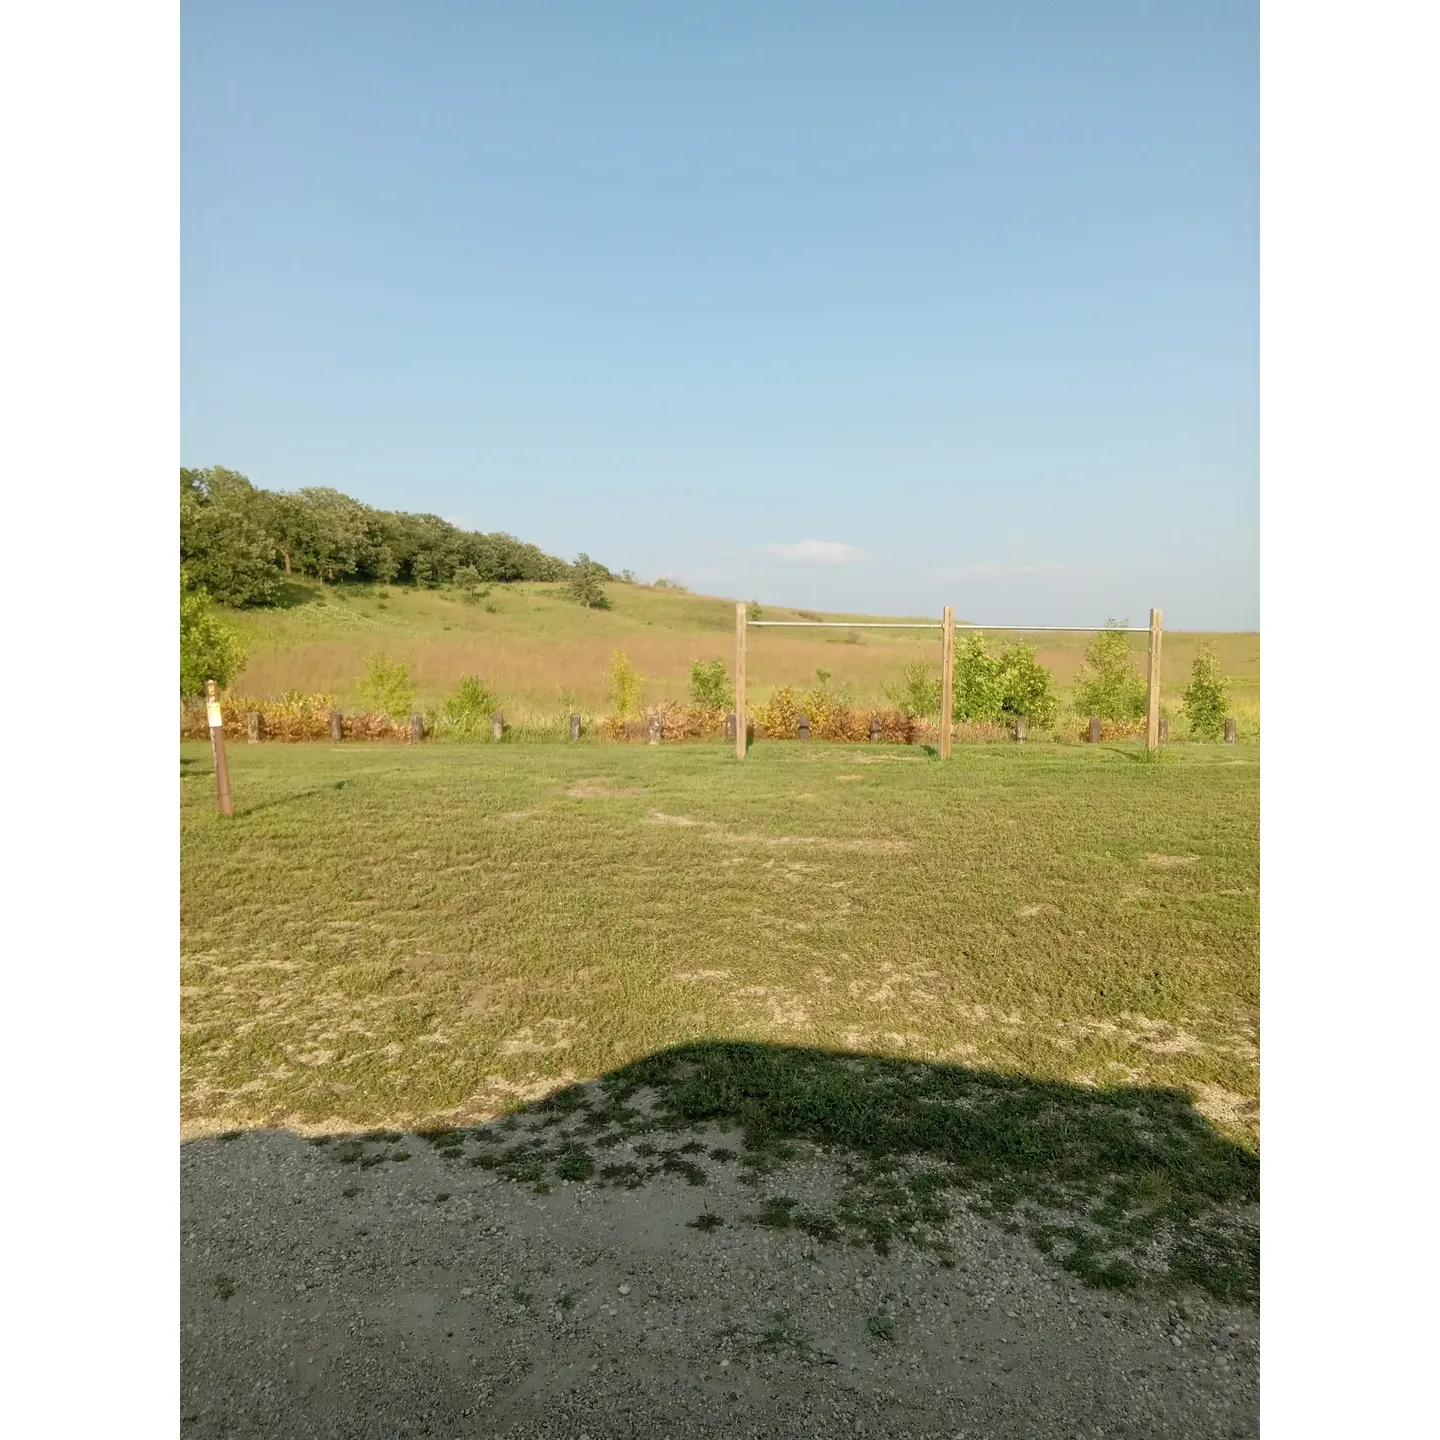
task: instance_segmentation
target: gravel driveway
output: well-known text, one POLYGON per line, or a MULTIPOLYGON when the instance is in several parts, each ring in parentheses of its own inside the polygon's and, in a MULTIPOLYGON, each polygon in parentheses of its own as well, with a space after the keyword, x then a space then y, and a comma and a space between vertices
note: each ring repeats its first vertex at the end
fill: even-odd
MULTIPOLYGON (((880 1435, 894 1437, 1250 1436, 1258 1433, 1257 1315, 1197 1296, 1157 1298, 1087 1289, 1022 1239, 962 1211, 950 1224, 950 1261, 903 1245, 884 1255, 750 1222, 762 1196, 723 1165, 702 1188, 665 1174, 632 1191, 567 1183, 546 1193, 461 1163, 414 1136, 393 1141, 382 1164, 336 1164, 331 1150, 289 1133, 257 1131, 182 1145, 182 1435, 186 1437, 583 1437, 880 1435)), ((812 1155, 767 1178, 765 1189, 803 1198, 831 1184, 827 1160, 812 1155)), ((722 1148, 740 1140, 715 1132, 705 1143, 722 1148)))

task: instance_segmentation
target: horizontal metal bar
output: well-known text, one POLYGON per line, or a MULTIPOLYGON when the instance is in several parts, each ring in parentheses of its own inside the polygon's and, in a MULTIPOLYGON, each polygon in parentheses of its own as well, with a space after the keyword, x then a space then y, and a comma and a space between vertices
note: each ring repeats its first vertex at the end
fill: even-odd
POLYGON ((795 622, 755 621, 747 619, 746 624, 752 627, 823 628, 827 627, 853 629, 862 628, 923 628, 936 629, 943 628, 941 622, 912 623, 908 622, 819 622, 799 621, 795 622))
MULTIPOLYGON (((943 622, 800 622, 746 620, 747 627, 822 628, 914 628, 943 629, 943 622)), ((1125 633, 1149 633, 1149 627, 1062 626, 1010 625, 977 624, 956 622, 954 628, 958 630, 984 630, 1014 632, 1063 632, 1096 633, 1109 627, 1125 633)))

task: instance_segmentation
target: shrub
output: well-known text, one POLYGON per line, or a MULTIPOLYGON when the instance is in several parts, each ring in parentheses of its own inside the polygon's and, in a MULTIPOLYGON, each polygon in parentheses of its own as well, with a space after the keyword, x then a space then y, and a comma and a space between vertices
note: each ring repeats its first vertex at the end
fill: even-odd
POLYGON ((440 721, 445 731, 463 737, 472 737, 488 732, 492 716, 497 707, 498 700, 478 677, 467 676, 462 678, 455 694, 446 699, 440 708, 440 721))
POLYGON ((750 603, 747 609, 747 619, 761 619, 763 614, 762 608, 758 599, 754 599, 750 603))
POLYGON ((182 568, 180 604, 180 692, 183 697, 203 694, 207 680, 213 680, 222 688, 227 687, 243 667, 246 657, 245 649, 237 633, 223 623, 215 613, 207 591, 202 587, 190 587, 188 574, 182 568))
POLYGON ((366 670, 357 687, 360 697, 371 709, 394 718, 402 717, 410 713, 417 687, 410 676, 408 664, 395 660, 383 653, 375 653, 369 657, 366 670))
POLYGON ((695 705, 702 708, 728 709, 734 702, 734 690, 729 684, 724 661, 718 658, 710 661, 699 661, 692 663, 690 679, 690 696, 695 705))
POLYGON ((1081 713, 1123 723, 1144 716, 1147 706, 1147 688, 1145 680, 1135 671, 1131 663, 1128 639, 1122 623, 1111 619, 1086 649, 1084 662, 1077 677, 1074 703, 1081 713))
POLYGON ((1193 733, 1199 738, 1213 740, 1222 737, 1228 704, 1228 680, 1221 672, 1218 657, 1212 642, 1202 642, 1192 666, 1190 683, 1183 692, 1182 705, 1193 733))
POLYGON ((925 661, 915 660, 903 666, 901 683, 893 687, 888 685, 882 687, 886 696, 896 708, 909 717, 938 714, 941 702, 941 678, 925 661))
POLYGON ((470 603, 476 603, 489 594, 488 589, 481 588, 482 578, 478 569, 472 565, 457 566, 453 579, 454 584, 461 593, 463 599, 470 603))
POLYGON ((571 600, 585 608, 608 609, 611 603, 606 595, 601 582, 601 569, 583 551, 575 560, 571 575, 566 584, 566 593, 571 600))
POLYGON ((1017 716, 1026 716, 1039 727, 1047 728, 1054 723, 1059 706, 1049 671, 1038 663, 1033 645, 1021 643, 1002 647, 998 654, 991 654, 981 631, 970 632, 957 647, 954 672, 954 695, 952 715, 953 720, 983 724, 998 724, 1017 716))
POLYGON ((639 700, 644 678, 634 667, 624 653, 616 649, 612 654, 609 688, 610 697, 615 715, 622 718, 639 712, 639 700))

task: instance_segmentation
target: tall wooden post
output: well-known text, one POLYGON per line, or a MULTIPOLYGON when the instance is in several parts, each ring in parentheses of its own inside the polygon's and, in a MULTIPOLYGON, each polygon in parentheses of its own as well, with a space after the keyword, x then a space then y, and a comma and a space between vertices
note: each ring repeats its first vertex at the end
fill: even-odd
POLYGON ((207 720, 211 740, 216 782, 218 807, 221 815, 233 816, 233 807, 230 793, 222 714, 216 681, 206 680, 206 698, 207 720))
POLYGON ((949 759, 951 754, 953 719, 953 676, 955 652, 955 635, 953 607, 945 606, 943 610, 940 739, 939 753, 942 759, 949 759))
POLYGON ((1162 628, 1162 610, 1153 607, 1150 613, 1148 685, 1146 729, 1146 747, 1149 752, 1157 750, 1160 743, 1160 683, 1162 628))
POLYGON ((747 642, 747 608, 745 602, 736 602, 735 716, 736 720, 735 735, 736 757, 743 760, 746 756, 747 740, 746 656, 747 642))

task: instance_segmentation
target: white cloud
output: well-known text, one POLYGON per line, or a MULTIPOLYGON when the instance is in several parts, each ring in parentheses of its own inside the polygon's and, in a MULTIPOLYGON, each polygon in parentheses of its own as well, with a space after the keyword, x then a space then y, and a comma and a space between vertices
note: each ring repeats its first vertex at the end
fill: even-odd
POLYGON ((766 547, 769 553, 781 559, 804 562, 847 563, 865 558, 868 552, 862 548, 838 541, 807 539, 792 544, 773 542, 766 547))

